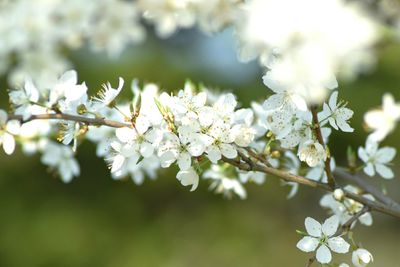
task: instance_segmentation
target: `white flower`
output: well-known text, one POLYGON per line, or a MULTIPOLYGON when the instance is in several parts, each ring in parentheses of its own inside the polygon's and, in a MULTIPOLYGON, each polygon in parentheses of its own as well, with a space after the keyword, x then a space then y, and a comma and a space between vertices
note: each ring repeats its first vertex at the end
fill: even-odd
MULTIPOLYGON (((320 121, 324 121, 326 124, 326 119, 330 124, 336 130, 340 129, 344 132, 353 132, 354 130, 347 122, 353 115, 353 111, 347 108, 342 105, 337 103, 338 91, 334 91, 331 95, 329 100, 329 104, 323 103, 323 111, 318 115, 320 121)), ((322 122, 321 125, 325 125, 322 122)))
POLYGON ((114 156, 108 159, 111 163, 111 173, 115 173, 116 177, 122 176, 119 173, 123 173, 125 169, 132 165, 136 165, 139 161, 140 155, 138 152, 137 144, 128 143, 124 144, 121 143, 117 141, 113 141, 110 145, 111 147, 115 152, 114 156))
POLYGON ((63 182, 67 183, 71 181, 74 176, 78 176, 80 174, 80 170, 79 165, 75 158, 72 150, 70 147, 51 142, 46 142, 41 160, 43 164, 47 165, 53 168, 58 172, 61 177, 63 182))
POLYGON ((22 115, 23 119, 25 120, 34 113, 32 111, 33 105, 32 103, 36 103, 39 99, 39 92, 33 83, 30 79, 29 79, 25 81, 25 83, 24 88, 19 90, 13 90, 9 92, 9 95, 11 103, 16 106, 15 113, 17 115, 22 115))
MULTIPOLYGON (((320 205, 325 208, 329 209, 338 217, 341 224, 344 224, 364 208, 364 205, 351 199, 347 198, 343 198, 343 191, 340 189, 336 189, 334 193, 330 193, 326 194, 322 197, 320 201, 320 205)), ((375 199, 372 195, 368 194, 363 194, 362 191, 355 187, 350 185, 346 185, 344 189, 348 192, 362 196, 364 198, 374 201, 375 199)), ((370 212, 366 212, 357 219, 362 224, 366 226, 371 226, 373 222, 372 216, 370 212)), ((351 225, 351 228, 354 227, 356 222, 351 225)))
POLYGON ((215 190, 216 193, 220 193, 229 198, 234 194, 238 195, 242 199, 246 199, 247 195, 246 191, 241 182, 235 178, 227 177, 226 167, 221 166, 213 164, 208 170, 204 172, 203 177, 207 179, 212 179, 213 181, 210 186, 210 190, 215 190))
POLYGON ((371 135, 371 138, 377 142, 382 141, 387 135, 393 131, 397 123, 400 119, 400 103, 395 103, 394 99, 392 95, 386 92, 383 97, 383 104, 381 109, 378 109, 367 112, 364 117, 364 120, 367 126, 374 131, 371 135))
POLYGON ((356 267, 364 267, 373 262, 373 257, 371 253, 367 250, 362 248, 360 248, 352 252, 352 262, 355 266, 356 267))
POLYGON ((327 157, 327 154, 323 146, 317 141, 312 140, 308 140, 299 146, 298 157, 299 155, 300 160, 305 162, 311 167, 316 167, 318 163, 322 161, 326 161, 327 157))
POLYGON ((318 248, 316 255, 317 261, 323 264, 326 264, 332 261, 332 256, 330 250, 337 253, 348 253, 350 246, 342 237, 335 237, 334 235, 336 232, 339 225, 338 217, 334 215, 326 220, 322 225, 318 222, 312 218, 308 217, 305 221, 305 225, 307 232, 309 236, 305 236, 297 243, 297 247, 301 250, 305 252, 310 252, 314 251, 318 248))
POLYGON ((264 183, 266 178, 266 177, 265 173, 253 171, 246 171, 246 172, 238 170, 238 174, 240 182, 242 183, 253 182, 259 185, 264 183))
POLYGON ((15 148, 15 142, 14 135, 18 134, 20 130, 20 124, 18 121, 14 120, 8 121, 8 117, 7 113, 3 110, 0 110, 0 145, 2 145, 4 150, 6 154, 10 155, 14 152, 15 148))
POLYGON ((394 175, 393 171, 387 166, 394 158, 396 154, 396 149, 389 147, 385 147, 378 149, 378 143, 373 140, 373 138, 367 138, 366 144, 365 148, 359 147, 358 151, 358 155, 361 159, 366 165, 363 170, 367 175, 371 176, 375 176, 375 171, 381 176, 386 179, 393 179, 394 175))
POLYGON ((222 155, 230 159, 237 157, 237 151, 235 147, 231 144, 234 140, 234 137, 228 124, 226 124, 220 121, 213 124, 208 131, 208 135, 212 137, 214 142, 206 148, 207 157, 209 158, 212 163, 217 163, 222 157, 222 155))
POLYGON ((158 149, 158 155, 160 159, 162 168, 170 167, 169 166, 176 161, 177 161, 180 170, 187 170, 191 167, 192 161, 191 156, 197 157, 204 153, 205 147, 204 143, 200 140, 201 136, 192 132, 186 126, 182 126, 178 129, 179 137, 172 133, 167 133, 164 135, 164 139, 161 143, 158 149))
POLYGON ((66 145, 70 144, 73 140, 73 150, 75 153, 77 146, 77 138, 80 132, 80 124, 76 122, 68 121, 62 124, 61 125, 60 136, 58 139, 60 142, 61 140, 64 145, 66 145))
POLYGON ((180 170, 177 174, 176 178, 180 181, 183 186, 193 185, 192 186, 190 191, 194 191, 198 187, 199 181, 199 176, 195 170, 191 167, 185 170, 180 170))
POLYGON ((65 98, 66 102, 72 102, 79 101, 83 97, 87 97, 86 93, 87 91, 87 87, 85 83, 77 84, 77 74, 75 70, 71 70, 64 73, 59 79, 53 88, 51 89, 49 97, 49 102, 50 106, 54 105, 61 99, 65 98))
POLYGON ((103 89, 98 92, 98 96, 94 98, 95 101, 100 102, 104 105, 106 106, 110 106, 117 96, 118 96, 122 89, 124 84, 124 82, 123 78, 119 77, 119 84, 117 89, 112 88, 110 83, 104 84, 102 85, 103 89))

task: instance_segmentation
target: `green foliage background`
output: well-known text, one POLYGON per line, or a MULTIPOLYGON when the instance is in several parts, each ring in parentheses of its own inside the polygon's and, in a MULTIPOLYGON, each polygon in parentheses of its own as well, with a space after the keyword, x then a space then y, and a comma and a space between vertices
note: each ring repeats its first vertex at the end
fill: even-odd
MULTIPOLYGON (((294 199, 286 201, 287 187, 281 187, 277 179, 269 178, 263 186, 251 185, 247 186, 249 197, 246 201, 225 199, 208 191, 205 180, 193 194, 179 184, 173 171, 161 171, 157 181, 148 180, 141 186, 136 186, 129 180, 118 182, 112 180, 103 161, 95 157, 95 148, 89 143, 84 143, 80 148, 78 157, 82 172, 80 177, 67 184, 52 176, 40 162, 40 156, 26 157, 18 150, 12 157, 0 156, 0 266, 42 267, 63 266, 95 267, 164 266, 303 266, 309 256, 296 249, 295 245, 299 238, 294 229, 303 229, 304 217, 309 216, 322 220, 327 216, 317 204, 322 192, 301 187, 298 195, 294 199)), ((212 42, 212 37, 207 37, 191 32, 183 32, 171 41, 162 41, 152 37, 144 44, 132 48, 115 60, 81 51, 70 55, 77 67, 80 81, 86 81, 93 94, 105 80, 116 84, 118 75, 124 77, 127 82, 125 96, 130 95, 129 83, 132 78, 137 78, 141 81, 158 83, 167 90, 180 89, 188 76, 194 81, 235 91, 244 107, 252 100, 265 98, 269 93, 261 81, 262 70, 258 68, 256 63, 240 64, 233 60, 234 43, 229 39, 223 39, 210 48, 197 49, 202 41, 212 42), (225 53, 230 60, 217 63, 219 55, 225 53), (195 54, 206 49, 211 54, 195 54), (238 73, 247 73, 243 78, 237 79, 238 73), (233 65, 236 72, 229 73, 233 65)), ((372 107, 380 105, 382 92, 392 92, 400 101, 400 46, 387 44, 378 48, 379 61, 374 71, 352 82, 340 81, 340 96, 349 101, 349 106, 356 111, 352 124, 356 130, 356 135, 333 133, 331 148, 338 161, 343 163, 346 146, 352 144, 355 148, 364 143, 366 134, 362 126, 362 114, 372 107)), ((360 225, 356 230, 356 236, 375 255, 375 266, 399 266, 398 255, 400 244, 400 221, 374 213, 375 224, 371 229, 360 225)), ((385 183, 390 195, 400 200, 400 183, 398 178, 385 183)), ((399 146, 399 129, 383 144, 399 146)), ((6 90, 0 92, 2 108, 7 106, 6 90)), ((370 178, 371 182, 381 186, 382 179, 370 178)), ((0 87, 6 88, 4 76, 0 87)), ((349 256, 337 259, 346 259, 349 264, 349 256)), ((400 173, 397 166, 395 172, 400 173)))

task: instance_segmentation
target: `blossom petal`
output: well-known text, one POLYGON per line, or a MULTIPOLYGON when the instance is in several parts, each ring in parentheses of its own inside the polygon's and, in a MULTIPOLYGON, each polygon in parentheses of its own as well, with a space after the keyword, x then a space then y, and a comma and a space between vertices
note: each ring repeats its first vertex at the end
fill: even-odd
POLYGON ((333 237, 328 240, 328 245, 331 250, 337 253, 346 253, 349 251, 350 245, 341 237, 333 237))
POLYGON ((15 148, 15 141, 14 136, 7 133, 6 132, 3 136, 3 148, 5 152, 7 155, 11 155, 14 152, 15 148))
POLYGON ((339 225, 339 218, 335 215, 332 216, 326 220, 325 221, 322 226, 322 232, 327 236, 333 236, 336 232, 339 225))
POLYGON ((178 165, 181 171, 182 170, 188 170, 191 166, 191 157, 189 153, 185 152, 184 152, 182 153, 181 153, 178 159, 178 165))
POLYGON ((392 170, 388 167, 386 165, 380 164, 375 164, 375 166, 377 173, 381 176, 386 179, 390 179, 394 178, 394 174, 392 170))
POLYGON ((320 237, 322 234, 322 227, 320 223, 314 219, 310 217, 307 217, 305 220, 305 225, 307 233, 311 236, 316 237, 320 237))
POLYGON ((314 250, 318 247, 319 243, 318 239, 309 236, 305 236, 296 244, 297 248, 305 252, 309 252, 316 251, 314 250))
POLYGON ((318 249, 316 255, 316 257, 317 261, 323 264, 327 264, 328 263, 332 260, 332 256, 330 251, 326 245, 321 245, 318 249))

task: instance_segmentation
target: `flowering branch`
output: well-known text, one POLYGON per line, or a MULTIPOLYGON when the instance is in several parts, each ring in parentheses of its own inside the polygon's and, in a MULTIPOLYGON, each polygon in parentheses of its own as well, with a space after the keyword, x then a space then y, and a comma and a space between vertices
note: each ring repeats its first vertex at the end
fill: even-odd
POLYGON ((358 175, 349 173, 346 169, 339 167, 337 167, 334 172, 337 176, 342 178, 356 183, 360 188, 373 195, 376 199, 390 207, 393 207, 399 210, 400 210, 400 204, 395 201, 388 196, 384 194, 379 190, 375 187, 371 185, 358 175))
MULTIPOLYGON (((146 176, 155 179, 159 168, 166 168, 175 163, 179 168, 176 177, 183 186, 191 186, 191 192, 197 188, 200 178, 211 179, 210 188, 229 197, 235 194, 242 198, 246 198, 246 191, 243 185, 250 181, 260 184, 264 183, 266 175, 280 178, 284 184, 292 187, 288 197, 294 197, 300 184, 327 192, 321 199, 320 205, 336 215, 326 220, 326 228, 311 218, 306 218, 306 229, 312 233, 298 244, 299 249, 309 252, 321 245, 315 257, 311 258, 309 265, 315 260, 321 263, 328 263, 332 260, 328 247, 339 253, 347 253, 350 247, 341 236, 334 235, 342 224, 338 233, 345 231, 357 221, 368 226, 372 224, 371 210, 400 218, 400 205, 361 179, 341 168, 337 168, 327 145, 332 129, 348 132, 354 132, 349 122, 354 112, 346 107, 346 103, 337 100, 339 92, 333 91, 327 103, 323 103, 321 111, 316 110, 320 105, 306 103, 302 96, 280 90, 267 99, 263 104, 253 103, 251 108, 238 108, 236 97, 230 93, 214 96, 205 88, 196 88, 190 81, 176 94, 159 93, 156 85, 149 84, 140 89, 136 81, 132 83, 133 100, 127 103, 118 103, 117 98, 123 88, 124 80, 120 77, 118 87, 114 89, 110 83, 105 84, 96 97, 88 97, 86 83, 78 84, 76 71, 67 71, 52 88, 38 90, 32 81, 27 81, 23 88, 9 90, 12 114, 0 109, 0 144, 8 155, 14 151, 16 141, 22 145, 23 151, 31 154, 37 152, 43 153, 40 161, 59 173, 65 183, 80 174, 79 164, 75 157, 75 153, 82 140, 86 138, 97 144, 96 154, 104 159, 109 164, 111 176, 117 180, 130 175, 136 184, 141 184, 146 176), (359 189, 348 185, 342 187, 336 183, 333 174, 358 184, 359 189), (48 121, 52 120, 59 122, 57 127, 48 121), (53 141, 55 135, 61 144, 53 141)), ((372 176, 376 172, 386 179, 394 178, 394 174, 388 166, 397 152, 392 148, 378 148, 378 144, 369 137, 365 148, 359 148, 358 156, 365 163, 358 168, 355 153, 351 154, 349 165, 372 176)), ((383 135, 393 130, 393 125, 388 125, 383 135)), ((380 127, 372 136, 383 136, 380 127)), ((393 105, 394 101, 390 99, 386 103, 393 105)))
POLYGON ((24 123, 35 120, 62 120, 69 121, 78 122, 89 125, 98 126, 106 126, 114 128, 131 127, 133 126, 130 124, 115 121, 102 118, 90 118, 82 116, 74 115, 59 113, 53 114, 42 114, 32 115, 25 119, 21 115, 9 114, 8 117, 8 121, 16 120, 20 122, 20 123, 24 123))
MULTIPOLYGON (((236 160, 223 157, 222 159, 223 161, 235 166, 242 170, 247 171, 256 171, 261 172, 275 176, 280 178, 288 182, 293 182, 315 188, 318 188, 330 192, 335 191, 330 187, 325 184, 315 181, 306 178, 301 176, 296 175, 266 166, 262 166, 253 162, 250 164, 246 162, 246 161, 251 162, 251 158, 245 157, 246 160, 243 162, 236 160)), ((363 204, 371 209, 400 219, 400 208, 391 206, 367 199, 351 192, 344 190, 344 196, 363 204)))

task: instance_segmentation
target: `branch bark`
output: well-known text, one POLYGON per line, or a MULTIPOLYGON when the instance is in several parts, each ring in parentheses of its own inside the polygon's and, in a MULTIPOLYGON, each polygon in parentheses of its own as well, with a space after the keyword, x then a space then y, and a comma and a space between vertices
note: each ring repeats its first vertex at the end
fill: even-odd
POLYGON ((66 114, 58 113, 52 114, 46 114, 32 115, 25 120, 21 115, 13 115, 15 114, 8 115, 8 120, 17 120, 24 123, 35 120, 62 120, 80 122, 90 125, 97 126, 106 126, 116 128, 128 127, 132 127, 132 124, 125 123, 109 120, 102 118, 90 118, 82 116, 66 114))
POLYGON ((338 167, 335 170, 335 174, 339 177, 348 180, 357 184, 357 186, 364 190, 365 192, 369 193, 375 197, 378 200, 384 204, 395 208, 400 209, 400 204, 395 201, 381 192, 380 190, 370 184, 364 179, 358 175, 347 172, 344 168, 338 167))
MULTIPOLYGON (((292 174, 284 171, 278 170, 268 166, 260 165, 257 163, 249 164, 240 160, 230 159, 224 157, 221 159, 225 162, 237 167, 242 170, 247 171, 256 171, 261 172, 275 176, 288 182, 294 182, 311 187, 320 189, 324 191, 331 192, 335 191, 329 185, 319 182, 308 179, 304 177, 292 174)), ((400 209, 396 206, 391 206, 375 201, 370 200, 358 195, 343 189, 346 197, 354 200, 368 207, 372 210, 380 212, 400 219, 400 209)), ((248 159, 245 160, 248 161, 248 159)))

